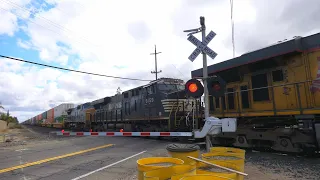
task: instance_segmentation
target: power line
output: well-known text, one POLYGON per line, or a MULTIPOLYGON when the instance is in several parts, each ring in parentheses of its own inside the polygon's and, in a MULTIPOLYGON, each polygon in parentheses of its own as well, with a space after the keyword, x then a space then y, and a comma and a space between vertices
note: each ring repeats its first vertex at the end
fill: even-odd
POLYGON ((87 72, 75 70, 65 68, 49 65, 34 62, 20 59, 7 56, 1 55, 0 56, 0 57, 13 60, 27 63, 32 64, 48 67, 56 69, 64 70, 68 71, 81 73, 86 74, 100 76, 112 78, 121 79, 131 80, 142 81, 153 81, 151 80, 145 80, 141 79, 129 78, 114 76, 100 74, 87 72))

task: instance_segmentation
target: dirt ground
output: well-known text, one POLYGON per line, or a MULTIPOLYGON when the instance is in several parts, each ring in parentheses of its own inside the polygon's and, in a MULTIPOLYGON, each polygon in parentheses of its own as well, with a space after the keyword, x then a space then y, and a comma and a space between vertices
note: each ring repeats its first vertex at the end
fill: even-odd
POLYGON ((27 131, 26 129, 5 129, 0 132, 0 135, 5 135, 5 142, 0 143, 0 146, 6 146, 10 144, 10 145, 17 144, 17 143, 24 144, 26 140, 28 140, 27 131))
POLYGON ((37 132, 29 128, 24 128, 20 129, 10 129, 2 130, 0 133, 0 135, 4 135, 5 133, 5 142, 0 142, 0 149, 14 147, 22 146, 24 147, 36 145, 40 145, 48 142, 54 140, 54 139, 49 137, 49 130, 47 133, 43 133, 37 132))

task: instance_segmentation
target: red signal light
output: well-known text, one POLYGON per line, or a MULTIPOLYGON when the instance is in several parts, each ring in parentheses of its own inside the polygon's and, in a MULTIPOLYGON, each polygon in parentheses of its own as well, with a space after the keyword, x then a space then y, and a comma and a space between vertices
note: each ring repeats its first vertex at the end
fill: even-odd
POLYGON ((193 93, 197 91, 198 89, 197 85, 194 83, 190 83, 188 87, 189 91, 193 93))
POLYGON ((215 84, 214 83, 213 88, 215 91, 219 91, 221 88, 222 87, 218 84, 215 84))
POLYGON ((209 95, 214 96, 212 97, 218 98, 224 96, 225 91, 226 87, 226 82, 219 76, 214 76, 216 77, 212 77, 208 79, 208 87, 211 87, 209 88, 208 89, 209 95))
POLYGON ((194 98, 200 98, 204 92, 204 89, 202 85, 199 80, 195 79, 190 79, 190 81, 189 79, 185 85, 185 87, 186 95, 194 98))

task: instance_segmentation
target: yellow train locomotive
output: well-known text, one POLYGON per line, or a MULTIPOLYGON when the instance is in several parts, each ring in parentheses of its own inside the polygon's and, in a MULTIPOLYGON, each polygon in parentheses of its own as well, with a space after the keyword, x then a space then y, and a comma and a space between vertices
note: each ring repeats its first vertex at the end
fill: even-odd
MULTIPOLYGON (((244 54, 240 56, 208 67, 208 75, 212 76, 216 75, 222 78, 226 83, 226 91, 223 97, 216 98, 209 96, 209 111, 211 116, 222 117, 238 117, 238 129, 236 133, 226 133, 213 137, 212 142, 216 144, 234 145, 240 147, 265 147, 280 151, 292 152, 313 151, 319 149, 320 135, 320 33, 305 37, 295 37, 290 40, 244 54)), ((191 72, 193 78, 202 77, 202 68, 191 72)))

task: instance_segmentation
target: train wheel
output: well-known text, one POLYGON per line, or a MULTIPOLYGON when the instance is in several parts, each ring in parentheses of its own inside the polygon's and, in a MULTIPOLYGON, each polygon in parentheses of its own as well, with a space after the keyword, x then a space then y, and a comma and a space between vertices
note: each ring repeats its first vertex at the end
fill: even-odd
POLYGON ((252 147, 251 146, 248 142, 246 136, 240 135, 236 137, 235 142, 233 145, 237 147, 248 148, 252 147))
POLYGON ((273 150, 285 152, 299 153, 302 152, 302 149, 298 147, 294 147, 294 146, 291 141, 290 138, 286 137, 279 137, 272 147, 273 150))

